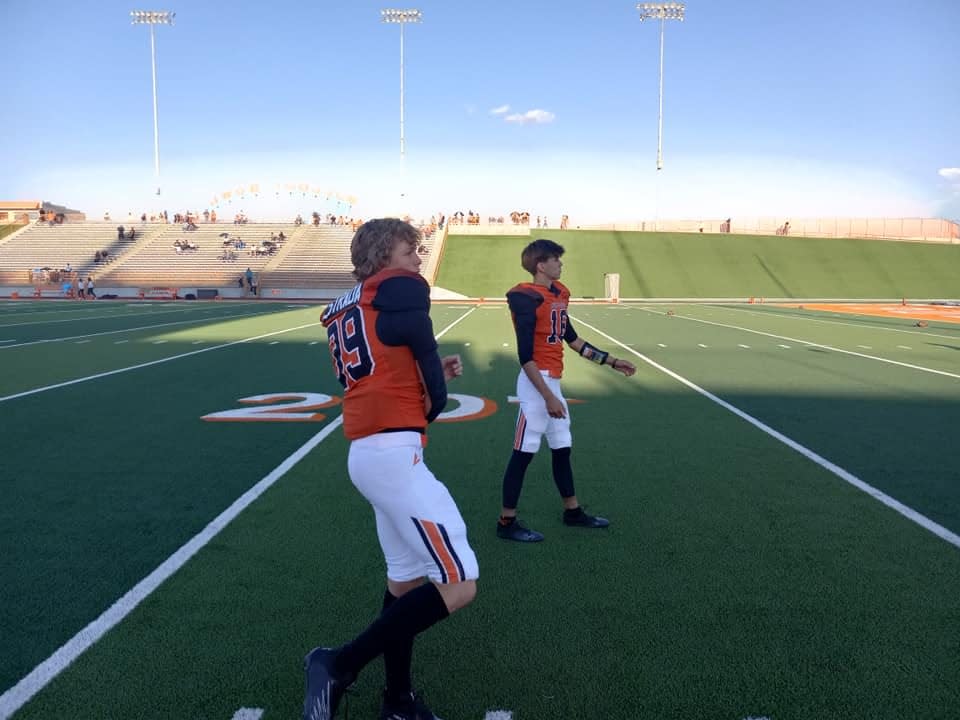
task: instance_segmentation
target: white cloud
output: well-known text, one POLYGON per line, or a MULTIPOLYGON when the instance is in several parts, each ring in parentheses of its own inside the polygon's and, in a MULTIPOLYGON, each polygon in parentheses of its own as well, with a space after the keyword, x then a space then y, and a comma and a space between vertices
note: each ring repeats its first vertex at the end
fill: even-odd
POLYGON ((938 172, 939 175, 949 180, 956 181, 960 181, 960 167, 951 167, 947 168, 941 168, 938 172))
POLYGON ((546 110, 534 109, 522 114, 518 113, 506 116, 505 121, 510 123, 523 124, 542 124, 551 123, 555 118, 555 114, 546 110))
POLYGON ((505 104, 497 107, 490 110, 490 115, 503 115, 510 111, 510 106, 505 104))

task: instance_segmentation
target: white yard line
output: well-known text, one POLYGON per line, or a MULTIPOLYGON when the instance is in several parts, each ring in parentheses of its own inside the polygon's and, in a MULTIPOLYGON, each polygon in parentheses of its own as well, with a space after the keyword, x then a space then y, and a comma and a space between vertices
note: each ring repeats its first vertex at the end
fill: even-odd
POLYGON ((47 324, 105 319, 111 319, 131 317, 153 316, 163 314, 168 314, 176 312, 188 312, 193 308, 181 308, 183 309, 162 311, 150 313, 126 313, 120 314, 116 313, 108 315, 94 316, 88 316, 73 318, 66 318, 31 322, 0 325, 0 328, 9 327, 25 326, 47 324))
POLYGON ((264 710, 260 708, 239 708, 233 716, 232 720, 259 720, 263 716, 264 710))
POLYGON ((236 345, 254 341, 260 339, 319 325, 322 323, 317 322, 286 329, 196 350, 114 370, 104 372, 51 385, 40 387, 6 396, 0 397, 0 402, 3 402, 52 390, 76 384, 168 362, 179 359, 236 345))
POLYGON ((954 546, 960 549, 960 537, 951 531, 865 482, 851 473, 736 407, 667 368, 661 365, 613 337, 577 318, 578 322, 638 357, 646 363, 707 398, 799 453, 823 468, 954 546))
MULTIPOLYGON (((759 311, 735 308, 719 305, 707 304, 703 306, 738 313, 743 313, 767 317, 785 318, 825 324, 849 326, 864 329, 905 333, 945 339, 958 340, 960 336, 942 335, 898 328, 867 326, 858 323, 833 320, 817 317, 809 317, 773 311, 759 311)), ((884 318, 894 320, 907 318, 891 318, 884 318)))
POLYGON ((97 337, 105 335, 122 333, 188 324, 199 323, 211 323, 221 320, 227 320, 257 315, 272 314, 268 311, 241 313, 211 317, 197 318, 197 319, 155 324, 87 334, 37 340, 1 347, 0 350, 57 342, 86 338, 97 337))
POLYGON ((0 697, 0 720, 7 720, 53 679, 122 620, 167 579, 177 571, 246 508, 292 468, 315 447, 343 423, 339 415, 234 502, 203 529, 93 621, 79 632, 0 697))
MULTIPOLYGON (((832 346, 747 328, 740 326, 717 322, 684 315, 675 314, 672 317, 705 324, 732 329, 777 339, 790 341, 811 347, 815 347, 841 353, 907 368, 953 378, 960 379, 960 375, 953 373, 867 354, 843 349, 832 346)), ((643 308, 644 311, 660 315, 667 315, 664 312, 643 308)))
MULTIPOLYGON (((314 448, 342 424, 342 415, 335 418, 233 503, 202 530, 105 611, 30 672, 15 685, 0 696, 0 720, 7 720, 75 660, 120 622, 165 581, 182 567, 239 514, 289 471, 314 448)), ((438 339, 473 312, 473 308, 435 335, 438 339)), ((281 332, 319 325, 313 323, 281 332)), ((259 338, 249 339, 227 344, 232 345, 259 338)), ((208 348, 188 355, 217 348, 208 348)))

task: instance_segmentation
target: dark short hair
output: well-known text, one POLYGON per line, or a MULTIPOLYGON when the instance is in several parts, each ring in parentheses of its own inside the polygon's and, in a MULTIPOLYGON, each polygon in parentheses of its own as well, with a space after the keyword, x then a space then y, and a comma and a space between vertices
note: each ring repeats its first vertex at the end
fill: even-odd
POLYGON ((526 246, 521 255, 521 263, 524 269, 528 271, 532 275, 536 275, 538 263, 542 262, 554 257, 559 258, 564 254, 565 250, 563 246, 551 240, 545 239, 537 239, 526 246))

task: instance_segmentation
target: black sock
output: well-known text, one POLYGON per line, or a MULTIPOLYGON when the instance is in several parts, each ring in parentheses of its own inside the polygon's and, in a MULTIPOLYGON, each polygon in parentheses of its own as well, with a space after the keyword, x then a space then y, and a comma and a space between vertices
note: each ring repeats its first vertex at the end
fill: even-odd
MULTIPOLYGON (((411 691, 411 669, 414 638, 410 636, 401 639, 385 648, 383 655, 385 667, 386 685, 386 692, 390 697, 397 698, 408 696, 411 691)), ((381 616, 396 602, 397 598, 387 589, 384 594, 383 606, 381 616)))
POLYGON ((501 515, 499 519, 499 524, 503 526, 507 526, 513 524, 516 520, 516 516, 507 516, 501 515))
POLYGON ((449 614, 442 596, 434 584, 428 582, 396 599, 385 612, 352 641, 341 648, 336 658, 334 670, 338 674, 355 677, 365 666, 389 647, 395 647, 405 638, 412 638, 448 616, 449 614))
POLYGON ((573 476, 570 458, 571 454, 571 447, 552 449, 552 466, 554 481, 562 498, 568 498, 575 495, 573 476))
POLYGON ((518 450, 514 450, 508 463, 503 480, 502 501, 505 508, 513 509, 517 507, 526 470, 534 455, 533 453, 526 453, 518 450))
POLYGON ((564 509, 564 517, 568 519, 573 519, 577 518, 584 513, 583 509, 579 506, 572 509, 564 509))

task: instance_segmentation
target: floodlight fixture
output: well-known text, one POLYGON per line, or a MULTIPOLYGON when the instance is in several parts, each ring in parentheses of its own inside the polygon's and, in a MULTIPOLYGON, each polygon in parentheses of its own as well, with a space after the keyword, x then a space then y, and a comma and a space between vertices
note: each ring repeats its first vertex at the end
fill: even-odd
MULTIPOLYGON (((401 177, 405 172, 405 131, 404 108, 404 81, 405 77, 404 62, 404 26, 408 23, 422 23, 422 11, 418 9, 382 9, 381 14, 381 23, 399 24, 400 28, 400 143, 401 177)), ((401 200, 405 199, 405 191, 401 187, 401 200)))
POLYGON ((173 25, 176 13, 167 11, 143 11, 135 10, 130 13, 132 24, 158 24, 173 25))
POLYGON ((636 7, 640 12, 640 17, 641 21, 649 19, 663 19, 661 20, 673 19, 683 21, 685 13, 685 4, 677 2, 669 2, 665 3, 638 3, 636 7))
POLYGON ((678 20, 682 22, 685 18, 685 4, 678 2, 666 2, 664 3, 639 3, 635 6, 640 13, 641 22, 649 19, 660 20, 660 50, 659 83, 658 136, 657 161, 657 171, 661 170, 663 166, 662 153, 663 98, 663 68, 664 46, 664 28, 667 20, 678 20))
POLYGON ((160 181, 159 150, 158 111, 156 69, 156 48, 154 28, 157 25, 173 25, 176 13, 168 11, 149 11, 135 10, 130 12, 132 25, 146 25, 150 26, 153 105, 154 129, 155 175, 157 186, 156 194, 161 195, 160 181))

